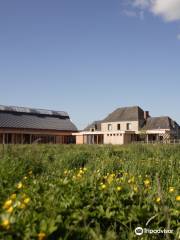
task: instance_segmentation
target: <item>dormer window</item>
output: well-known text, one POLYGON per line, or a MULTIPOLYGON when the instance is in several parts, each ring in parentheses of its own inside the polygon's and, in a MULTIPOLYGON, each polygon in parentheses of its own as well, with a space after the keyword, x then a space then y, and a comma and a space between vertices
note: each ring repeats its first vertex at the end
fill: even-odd
POLYGON ((95 128, 91 128, 90 131, 93 132, 95 131, 95 128))
POLYGON ((121 125, 119 124, 117 124, 117 130, 121 130, 121 125))

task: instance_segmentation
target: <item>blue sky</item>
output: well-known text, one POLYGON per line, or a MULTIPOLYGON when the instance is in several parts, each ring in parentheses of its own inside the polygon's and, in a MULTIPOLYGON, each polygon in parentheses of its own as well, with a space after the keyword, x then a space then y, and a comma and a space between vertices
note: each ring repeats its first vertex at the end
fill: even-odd
POLYGON ((42 108, 68 111, 72 119, 80 129, 92 121, 104 118, 108 113, 121 106, 139 105, 145 110, 149 110, 152 116, 168 115, 180 123, 180 113, 179 109, 180 97, 180 8, 179 0, 166 0, 171 6, 164 6, 161 0, 153 0, 155 5, 151 6, 149 0, 122 1, 118 0, 34 0, 28 1, 22 0, 8 0, 0 2, 0 104, 42 108))

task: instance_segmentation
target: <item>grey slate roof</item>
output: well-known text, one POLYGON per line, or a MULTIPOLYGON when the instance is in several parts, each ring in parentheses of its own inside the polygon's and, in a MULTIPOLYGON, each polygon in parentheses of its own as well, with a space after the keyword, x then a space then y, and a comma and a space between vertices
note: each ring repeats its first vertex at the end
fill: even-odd
POLYGON ((101 122, 103 121, 94 121, 94 122, 87 126, 84 130, 85 131, 91 131, 89 130, 93 128, 97 131, 101 131, 101 122))
POLYGON ((18 128, 29 129, 50 130, 71 131, 77 131, 77 130, 76 126, 72 123, 68 115, 67 114, 61 115, 62 114, 57 115, 51 114, 46 114, 49 112, 38 113, 40 112, 25 112, 19 111, 21 112, 11 110, 7 111, 7 110, 0 109, 0 128, 18 128))
POLYGON ((175 128, 175 123, 172 119, 167 116, 163 116, 165 117, 151 117, 147 119, 146 124, 143 129, 148 130, 167 129, 171 129, 170 130, 175 128))
POLYGON ((144 120, 144 112, 141 108, 137 106, 132 106, 134 107, 127 107, 119 108, 114 111, 107 116, 102 122, 109 122, 126 121, 133 121, 144 120))

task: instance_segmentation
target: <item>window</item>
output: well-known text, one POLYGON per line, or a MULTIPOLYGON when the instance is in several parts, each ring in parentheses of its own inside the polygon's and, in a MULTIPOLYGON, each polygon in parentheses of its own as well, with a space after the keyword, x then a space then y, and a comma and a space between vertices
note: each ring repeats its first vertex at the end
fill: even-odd
POLYGON ((116 136, 116 134, 113 134, 113 136, 116 136))
POLYGON ((127 130, 131 130, 131 126, 132 128, 131 124, 132 123, 127 123, 127 130))
POLYGON ((106 135, 109 136, 109 134, 106 135))
POLYGON ((117 124, 117 130, 121 130, 121 125, 119 124, 117 124))
POLYGON ((90 131, 93 132, 96 130, 93 128, 91 128, 90 131))
POLYGON ((112 136, 112 134, 109 135, 112 136))
POLYGON ((108 131, 111 131, 112 129, 112 124, 108 124, 108 131))

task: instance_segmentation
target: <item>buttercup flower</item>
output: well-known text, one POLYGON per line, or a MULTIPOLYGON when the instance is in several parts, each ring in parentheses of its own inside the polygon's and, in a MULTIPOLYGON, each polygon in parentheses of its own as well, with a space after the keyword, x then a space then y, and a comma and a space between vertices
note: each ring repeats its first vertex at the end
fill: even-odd
POLYGON ((12 213, 13 211, 13 207, 12 206, 10 207, 6 210, 8 213, 12 213))
POLYGON ((156 199, 156 203, 160 203, 161 199, 162 198, 158 197, 156 199))
POLYGON ((169 193, 171 193, 175 191, 174 187, 170 187, 169 189, 169 193))
POLYGON ((11 199, 13 200, 16 199, 16 194, 15 193, 11 195, 10 198, 11 199))
POLYGON ((45 240, 46 236, 46 234, 42 232, 41 231, 38 235, 38 240, 45 240))
POLYGON ((116 189, 117 191, 121 191, 122 189, 121 185, 120 187, 119 185, 116 189))
POLYGON ((180 201, 180 195, 179 195, 177 196, 176 197, 176 201, 180 201))
POLYGON ((4 209, 8 209, 12 204, 12 200, 10 200, 12 199, 8 200, 4 203, 3 208, 4 209))
POLYGON ((150 181, 151 180, 147 179, 144 181, 144 184, 147 188, 150 184, 150 181))
POLYGON ((23 187, 22 181, 21 183, 20 181, 17 185, 17 188, 20 189, 23 187))
POLYGON ((137 186, 134 186, 133 188, 134 192, 138 192, 138 190, 137 186))
POLYGON ((104 184, 102 184, 101 187, 102 190, 106 188, 106 185, 104 184))
POLYGON ((8 219, 4 219, 1 225, 4 229, 9 229, 10 225, 10 223, 8 219))
POLYGON ((27 204, 30 202, 30 198, 28 197, 24 199, 24 203, 27 204))

